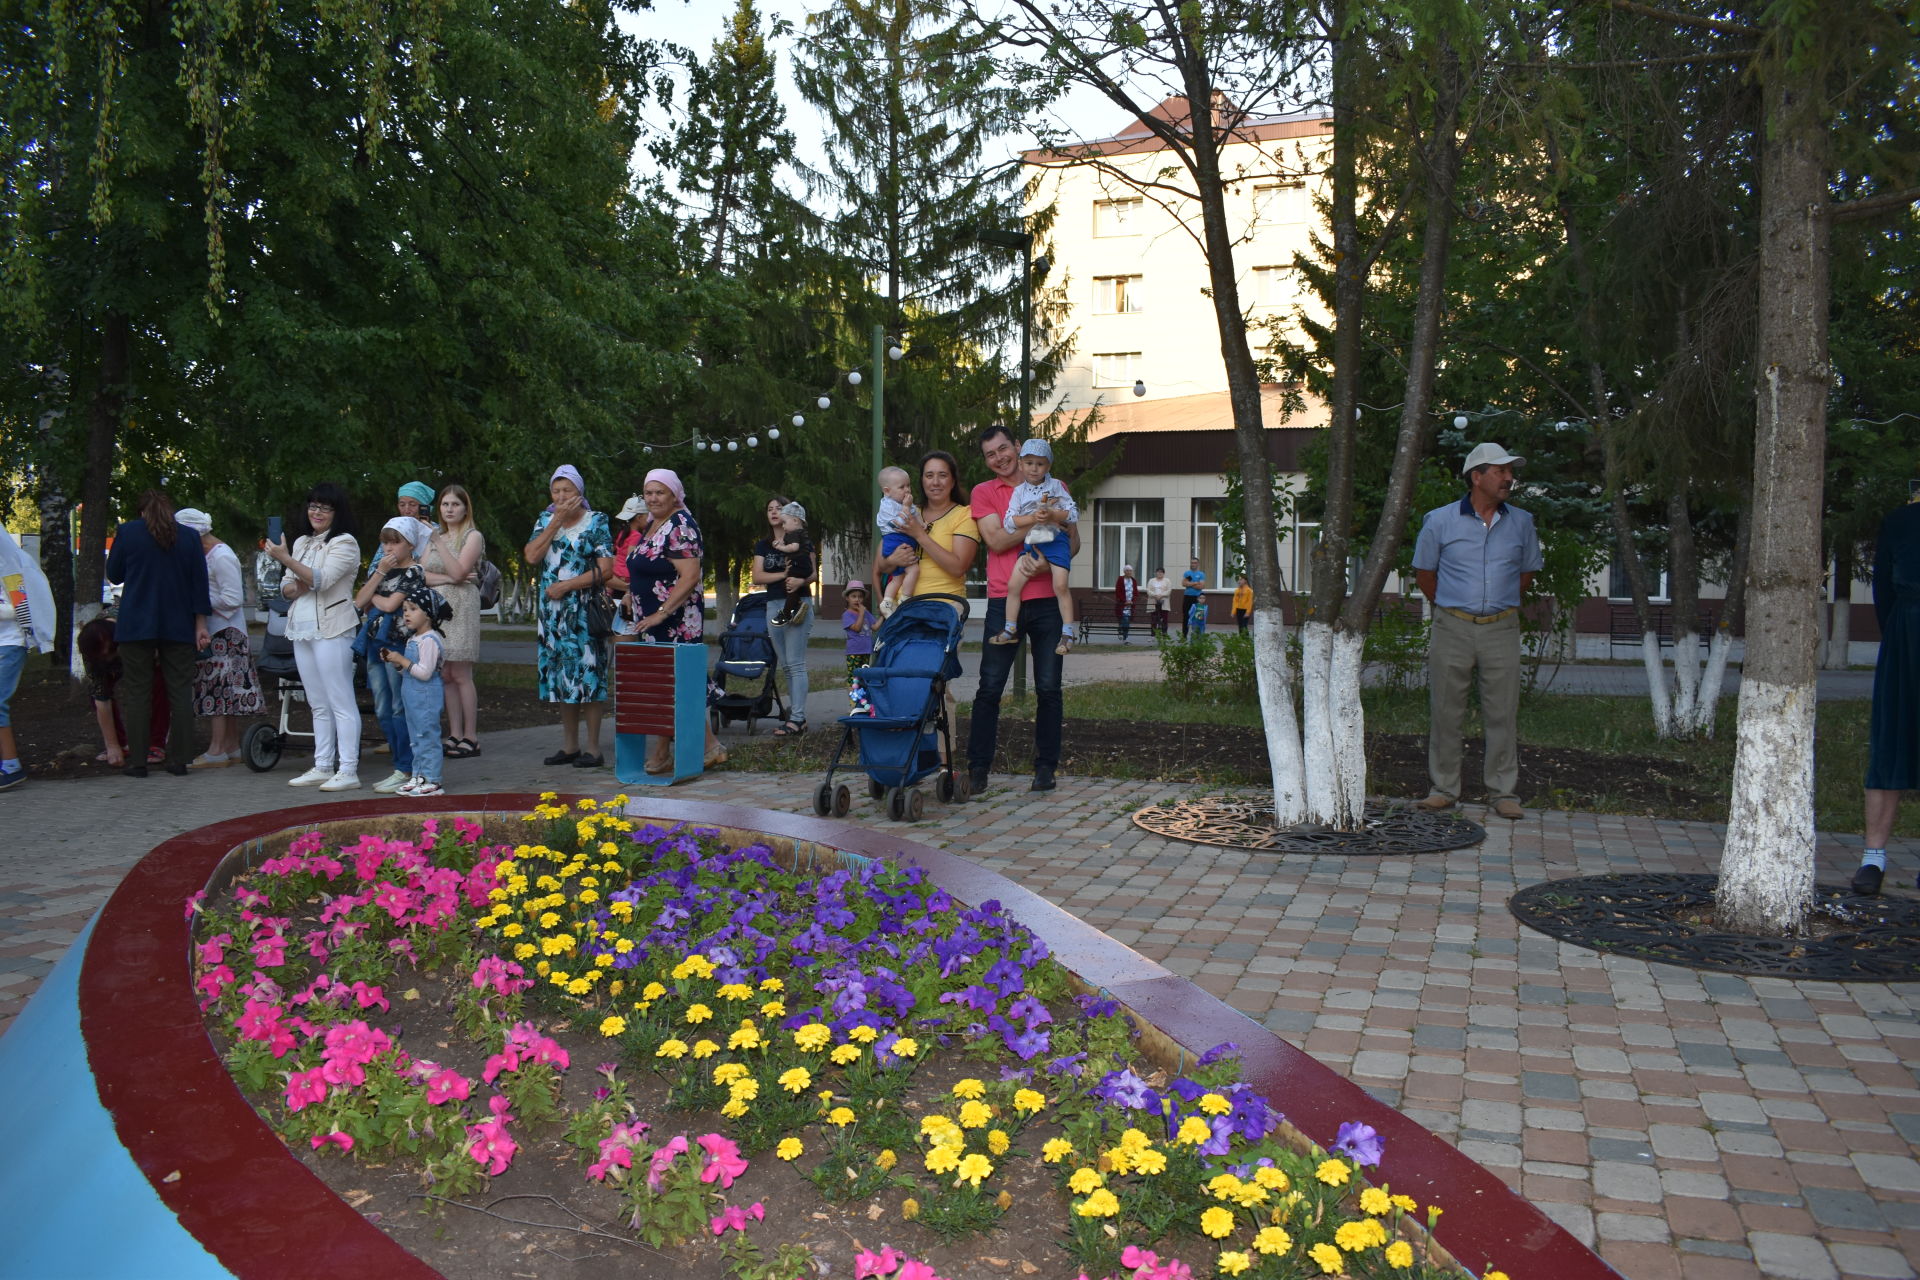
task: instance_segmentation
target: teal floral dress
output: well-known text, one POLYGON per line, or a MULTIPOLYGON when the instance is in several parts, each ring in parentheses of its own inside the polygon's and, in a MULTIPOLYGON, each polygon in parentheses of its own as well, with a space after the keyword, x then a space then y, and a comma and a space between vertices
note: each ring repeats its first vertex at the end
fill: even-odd
MULTIPOLYGON (((558 601, 549 600, 544 591, 554 583, 592 572, 599 559, 612 557, 613 545, 606 514, 594 510, 575 528, 557 534, 548 547, 540 574, 537 624, 538 693, 541 701, 576 704, 607 699, 609 659, 606 641, 588 636, 584 591, 573 591, 558 601)), ((552 519, 552 512, 543 512, 536 522, 530 540, 538 537, 552 519)))

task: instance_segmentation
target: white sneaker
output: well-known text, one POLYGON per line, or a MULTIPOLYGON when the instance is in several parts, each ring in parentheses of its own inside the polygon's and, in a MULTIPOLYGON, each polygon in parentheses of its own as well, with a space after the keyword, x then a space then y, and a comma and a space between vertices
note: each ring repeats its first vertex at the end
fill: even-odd
POLYGON ((319 790, 327 792, 335 792, 358 789, 362 787, 356 769, 341 769, 320 785, 319 790))
POLYGON ((417 798, 436 796, 444 794, 444 790, 440 784, 431 780, 423 778, 418 778, 402 794, 417 798))
POLYGON ((402 784, 395 789, 395 794, 406 796, 413 796, 415 787, 421 783, 422 779, 421 775, 409 775, 402 784))
POLYGON ((317 786, 330 780, 334 775, 334 770, 315 767, 290 779, 288 785, 294 787, 308 787, 317 786))
POLYGON ((389 794, 403 791, 406 785, 413 781, 413 776, 401 770, 396 770, 376 784, 372 788, 376 793, 389 794))

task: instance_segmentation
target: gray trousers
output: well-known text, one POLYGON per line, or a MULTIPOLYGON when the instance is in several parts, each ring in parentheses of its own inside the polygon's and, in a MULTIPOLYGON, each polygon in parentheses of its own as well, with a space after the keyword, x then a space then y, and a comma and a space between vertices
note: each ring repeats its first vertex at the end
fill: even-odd
POLYGON ((1485 734, 1484 780, 1491 800, 1518 799, 1517 716, 1521 669, 1520 621, 1517 613, 1481 626, 1436 608, 1432 621, 1429 656, 1430 715, 1429 770, 1433 792, 1455 799, 1461 795, 1462 730, 1470 681, 1477 668, 1485 734))

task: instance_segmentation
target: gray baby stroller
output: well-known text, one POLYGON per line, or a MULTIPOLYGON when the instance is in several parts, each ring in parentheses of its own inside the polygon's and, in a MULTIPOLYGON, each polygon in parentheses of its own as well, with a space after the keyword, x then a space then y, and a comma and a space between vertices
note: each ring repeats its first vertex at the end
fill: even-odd
POLYGON ((255 664, 261 678, 272 678, 279 702, 278 723, 256 723, 247 729, 241 740, 241 756, 248 768, 258 773, 275 769, 288 743, 295 738, 314 740, 309 714, 309 730, 301 733, 292 729, 292 710, 295 705, 306 706, 307 700, 295 662, 293 642, 285 636, 289 603, 279 592, 279 573, 272 573, 270 591, 267 573, 259 574, 262 602, 267 613, 267 631, 255 664))

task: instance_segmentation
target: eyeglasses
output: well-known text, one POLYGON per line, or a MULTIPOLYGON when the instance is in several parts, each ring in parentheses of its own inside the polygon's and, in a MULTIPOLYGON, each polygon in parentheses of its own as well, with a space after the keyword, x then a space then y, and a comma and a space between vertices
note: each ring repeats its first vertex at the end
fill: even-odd
POLYGON ((311 502, 306 505, 309 512, 316 512, 331 513, 336 509, 330 504, 319 502, 311 502))

